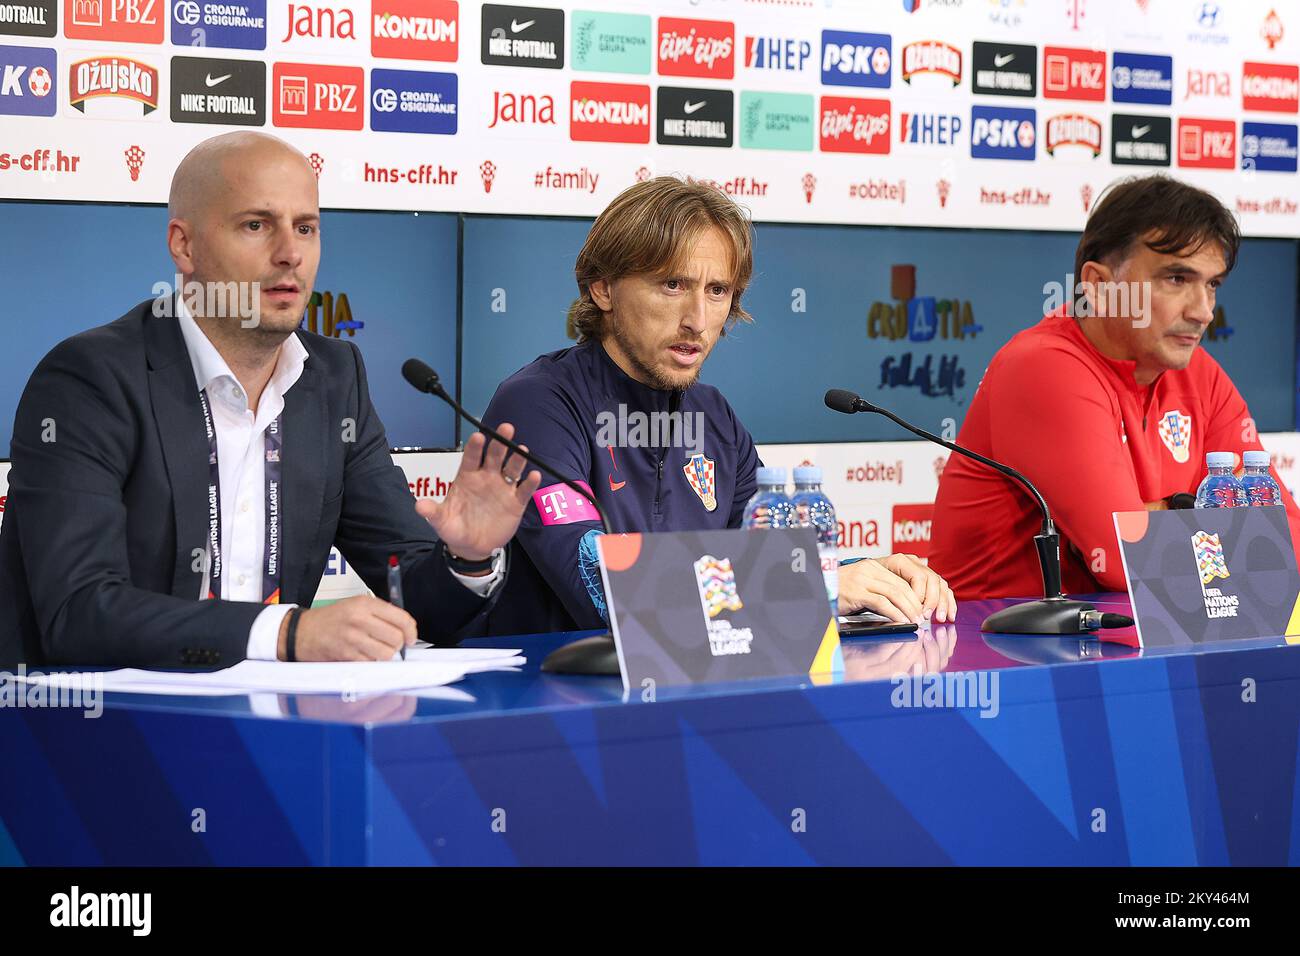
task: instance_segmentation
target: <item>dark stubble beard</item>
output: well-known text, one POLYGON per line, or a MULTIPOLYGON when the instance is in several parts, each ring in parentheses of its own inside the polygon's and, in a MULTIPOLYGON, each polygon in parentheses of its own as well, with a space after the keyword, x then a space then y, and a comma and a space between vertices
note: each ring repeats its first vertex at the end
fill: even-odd
POLYGON ((696 367, 686 381, 667 376, 659 369, 646 363, 638 353, 636 344, 627 336, 623 325, 618 319, 611 317, 610 326, 610 333, 641 379, 649 383, 654 389, 683 392, 696 382, 702 369, 703 359, 696 367))

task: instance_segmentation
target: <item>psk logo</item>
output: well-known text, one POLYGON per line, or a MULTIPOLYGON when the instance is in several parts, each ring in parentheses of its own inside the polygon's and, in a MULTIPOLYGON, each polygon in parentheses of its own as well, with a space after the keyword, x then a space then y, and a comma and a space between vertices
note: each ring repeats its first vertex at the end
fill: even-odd
POLYGON ((724 611, 741 611, 744 606, 738 594, 734 570, 729 558, 717 558, 711 555, 704 555, 694 563, 694 567, 703 607, 707 620, 711 621, 724 611))
POLYGON ((1198 531, 1191 539, 1196 558, 1200 579, 1203 585, 1208 585, 1216 578, 1226 579, 1230 576, 1219 535, 1198 531))
POLYGON ((690 458, 683 467, 685 475, 692 488, 699 497, 707 511, 712 512, 717 509, 715 461, 698 452, 690 458))
POLYGON ((1189 460, 1192 422, 1191 417, 1173 409, 1163 414, 1159 422, 1158 431, 1161 439, 1177 463, 1185 463, 1189 460))

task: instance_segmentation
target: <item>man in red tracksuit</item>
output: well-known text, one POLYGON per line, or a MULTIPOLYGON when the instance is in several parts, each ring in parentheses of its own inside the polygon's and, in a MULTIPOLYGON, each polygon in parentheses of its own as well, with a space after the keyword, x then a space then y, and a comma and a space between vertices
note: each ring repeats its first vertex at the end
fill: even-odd
MULTIPOLYGON (((1023 472, 1042 492, 1060 532, 1063 590, 1075 594, 1126 590, 1125 578, 1111 513, 1168 508, 1174 495, 1194 493, 1206 471, 1206 452, 1241 452, 1262 447, 1244 399, 1218 363, 1198 345, 1213 318, 1216 291, 1235 263, 1240 237, 1233 215, 1209 193, 1161 175, 1121 182, 1094 208, 1077 249, 1073 300, 1014 337, 994 356, 975 395, 957 442, 1023 472)), ((953 454, 945 467, 935 505, 930 565, 950 583, 958 599, 1041 595, 1041 574, 1032 539, 1041 527, 1041 511, 1023 487, 978 463, 953 454)), ((1300 511, 1282 487, 1293 536, 1300 539, 1300 511)))

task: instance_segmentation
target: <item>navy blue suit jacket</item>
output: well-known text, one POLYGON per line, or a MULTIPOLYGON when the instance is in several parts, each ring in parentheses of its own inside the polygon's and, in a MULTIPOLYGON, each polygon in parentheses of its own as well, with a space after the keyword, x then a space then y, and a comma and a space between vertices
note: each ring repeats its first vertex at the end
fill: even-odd
MULTIPOLYGON (((192 365, 177 320, 157 317, 147 301, 113 323, 74 336, 55 347, 36 368, 20 400, 13 431, 9 496, 0 533, 0 667, 26 663, 132 666, 231 665, 245 658, 250 628, 262 604, 200 599, 207 516, 208 448, 192 365)), ((301 376, 286 394, 284 414, 281 601, 310 606, 333 544, 377 595, 387 595, 386 572, 389 554, 400 556, 405 603, 425 640, 450 644, 496 600, 479 598, 452 576, 433 531, 419 515, 402 470, 392 463, 383 426, 372 405, 360 352, 350 343, 298 331, 308 356, 301 376)))

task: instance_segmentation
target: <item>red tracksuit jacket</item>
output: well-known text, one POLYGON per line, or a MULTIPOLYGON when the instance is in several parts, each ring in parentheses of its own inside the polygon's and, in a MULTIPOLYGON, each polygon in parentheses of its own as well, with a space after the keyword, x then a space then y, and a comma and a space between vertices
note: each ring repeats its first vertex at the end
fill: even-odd
MULTIPOLYGON (((1206 452, 1261 449, 1247 405, 1225 372, 1203 348, 1196 349, 1186 370, 1164 372, 1150 386, 1139 386, 1133 378, 1134 362, 1108 359, 1092 346, 1074 320, 1058 312, 1012 338, 993 358, 977 390, 957 442, 1021 471, 1036 485, 1048 503, 1060 534, 1064 590, 1076 594, 1126 590, 1124 572, 1111 513, 1142 510, 1146 504, 1180 492, 1194 493, 1206 472, 1206 452)), ((982 465, 954 454, 949 458, 939 485, 933 518, 930 566, 947 579, 959 599, 1040 596, 1042 577, 1032 539, 1041 528, 1041 512, 1022 486, 982 465)), ((1282 486, 1293 537, 1300 541, 1300 510, 1282 486)))

